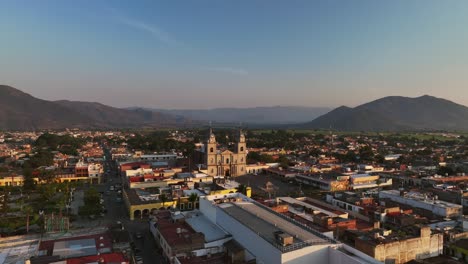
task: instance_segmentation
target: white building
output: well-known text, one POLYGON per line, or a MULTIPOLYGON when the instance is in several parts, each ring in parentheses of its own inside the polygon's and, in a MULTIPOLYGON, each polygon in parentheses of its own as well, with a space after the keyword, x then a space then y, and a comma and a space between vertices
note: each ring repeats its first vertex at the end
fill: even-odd
POLYGON ((428 199, 423 193, 412 192, 404 194, 397 190, 388 190, 386 191, 381 191, 379 194, 379 198, 387 198, 395 202, 426 210, 431 211, 436 215, 449 218, 462 216, 463 212, 463 207, 460 205, 438 200, 434 199, 428 199))
POLYGON ((127 170, 125 171, 126 177, 131 177, 140 176, 149 175, 147 174, 153 175, 153 170, 151 169, 137 168, 139 169, 131 170, 127 170))
POLYGON ((200 210, 208 220, 220 227, 225 231, 252 255, 256 258, 256 263, 273 264, 286 263, 290 264, 327 263, 381 263, 358 251, 348 254, 342 245, 318 232, 287 217, 273 211, 269 208, 239 193, 224 195, 213 195, 200 198, 200 210))
POLYGON ((88 173, 89 177, 98 177, 98 178, 102 177, 103 171, 104 173, 103 166, 101 164, 97 163, 92 163, 88 165, 88 173))

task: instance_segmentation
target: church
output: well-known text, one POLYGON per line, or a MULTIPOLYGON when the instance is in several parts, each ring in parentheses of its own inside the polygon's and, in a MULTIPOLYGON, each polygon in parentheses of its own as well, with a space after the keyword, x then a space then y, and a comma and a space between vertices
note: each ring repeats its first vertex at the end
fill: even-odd
POLYGON ((247 153, 245 136, 242 130, 239 130, 236 136, 234 147, 233 149, 218 149, 218 144, 215 136, 211 128, 210 128, 207 136, 201 148, 195 151, 194 156, 194 165, 196 165, 199 170, 211 176, 221 176, 234 177, 244 175, 246 174, 246 167, 247 153))

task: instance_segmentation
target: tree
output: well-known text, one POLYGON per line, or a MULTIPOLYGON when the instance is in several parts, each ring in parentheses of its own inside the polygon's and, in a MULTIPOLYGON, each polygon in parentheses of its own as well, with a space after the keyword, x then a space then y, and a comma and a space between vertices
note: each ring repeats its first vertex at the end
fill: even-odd
POLYGON ((160 199, 163 204, 163 207, 165 207, 165 202, 167 202, 168 198, 166 195, 166 194, 163 193, 163 195, 162 193, 159 197, 159 201, 160 199))
POLYGON ((8 187, 4 187, 3 191, 4 192, 0 193, 0 198, 2 198, 1 203, 2 201, 1 212, 2 214, 6 214, 8 212, 9 208, 8 204, 9 198, 9 189, 8 187))
POLYGON ((44 182, 49 183, 50 183, 54 182, 55 178, 55 171, 51 170, 47 170, 43 169, 39 171, 39 179, 44 182))
POLYGON ((247 191, 247 186, 243 184, 240 184, 237 189, 237 192, 241 193, 245 195, 246 195, 247 191))
POLYGON ((284 155, 280 155, 277 161, 279 164, 280 162, 280 166, 285 169, 289 168, 289 162, 290 162, 288 158, 284 155))
POLYGON ((359 154, 360 160, 365 161, 372 161, 374 157, 374 153, 372 147, 368 146, 365 146, 359 149, 359 154))
POLYGON ((29 205, 24 205, 22 209, 23 213, 27 214, 26 215, 26 232, 29 233, 30 217, 33 213, 34 212, 33 208, 29 205))
POLYGON ((84 206, 80 207, 79 211, 80 215, 95 215, 99 213, 101 208, 100 209, 99 203, 100 205, 100 196, 96 189, 92 187, 84 192, 84 206))
POLYGON ((454 171, 455 172, 451 167, 443 166, 442 166, 437 170, 437 174, 440 175, 444 176, 447 175, 447 176, 454 175, 454 171))
POLYGON ((23 190, 26 192, 30 191, 35 189, 36 186, 33 177, 32 172, 32 168, 31 168, 29 163, 27 163, 24 165, 23 172, 24 181, 23 186, 23 190))
POLYGON ((197 202, 199 198, 197 194, 195 193, 191 193, 189 197, 188 198, 189 202, 193 204, 193 208, 196 208, 196 202, 197 202))

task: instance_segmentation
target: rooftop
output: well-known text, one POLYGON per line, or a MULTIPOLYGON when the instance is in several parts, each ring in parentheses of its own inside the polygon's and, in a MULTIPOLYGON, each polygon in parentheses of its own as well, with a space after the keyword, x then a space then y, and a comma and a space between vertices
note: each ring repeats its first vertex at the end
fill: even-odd
POLYGON ((331 242, 318 232, 314 233, 310 230, 298 223, 293 222, 285 216, 282 217, 274 212, 262 207, 258 204, 249 202, 229 202, 218 205, 220 208, 229 215, 247 227, 251 228, 255 232, 264 239, 284 252, 295 250, 307 246, 315 244, 326 244, 331 242), (290 234, 293 238, 293 245, 286 247, 279 246, 274 233, 278 231, 290 234))
MULTIPOLYGON (((130 202, 130 204, 134 205, 143 204, 160 203, 159 197, 160 195, 158 190, 157 192, 155 187, 152 191, 150 187, 145 189, 131 189, 125 190, 126 193, 130 202)), ((167 202, 171 201, 170 200, 170 197, 168 197, 167 202)))
POLYGON ((164 219, 159 219, 157 223, 155 224, 161 234, 165 239, 170 246, 172 247, 180 245, 189 245, 193 244, 193 239, 204 236, 202 233, 197 232, 189 225, 185 222, 173 222, 172 220, 164 219))
POLYGON ((340 215, 339 214, 329 211, 326 209, 321 208, 314 205, 313 204, 304 202, 290 197, 279 197, 280 200, 292 205, 297 204, 305 207, 315 211, 319 211, 327 215, 332 217, 336 217, 340 215))
POLYGON ((202 232, 205 236, 205 242, 210 242, 222 239, 227 237, 231 235, 226 233, 220 228, 207 219, 202 213, 197 211, 196 213, 191 212, 188 214, 185 220, 187 224, 191 226, 196 232, 202 232))
POLYGON ((411 200, 440 207, 457 208, 462 208, 462 205, 447 202, 439 200, 431 199, 427 198, 425 194, 417 192, 409 192, 401 196, 400 191, 396 190, 388 190, 384 191, 381 191, 380 194, 386 194, 392 196, 397 196, 405 198, 411 200))

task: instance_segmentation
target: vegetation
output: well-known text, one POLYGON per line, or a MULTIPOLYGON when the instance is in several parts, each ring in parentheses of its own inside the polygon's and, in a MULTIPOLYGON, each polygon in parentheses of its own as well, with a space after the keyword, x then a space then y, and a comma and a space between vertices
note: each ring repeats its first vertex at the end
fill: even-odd
POLYGON ((263 154, 261 154, 257 152, 252 151, 247 154, 247 162, 248 164, 261 163, 270 163, 275 162, 275 161, 271 155, 263 154))
POLYGON ((24 182, 23 186, 23 190, 26 192, 34 190, 36 186, 35 185, 35 184, 32 173, 32 169, 29 163, 27 163, 24 165, 23 172, 24 182))
POLYGON ((188 156, 193 151, 194 147, 194 142, 182 142, 172 139, 168 131, 155 131, 147 135, 137 134, 126 142, 135 150, 140 150, 150 152, 169 152, 173 150, 182 150, 183 155, 188 156))
POLYGON ((39 149, 48 149, 54 151, 58 151, 66 155, 74 155, 74 156, 78 155, 78 151, 85 143, 85 139, 80 138, 76 138, 68 135, 64 135, 62 136, 53 134, 45 133, 39 137, 36 141, 34 145, 39 149))
POLYGON ((101 210, 100 203, 100 195, 95 188, 91 188, 87 190, 86 190, 84 194, 84 206, 83 206, 79 208, 79 214, 83 216, 86 216, 95 215, 99 214, 101 210))

